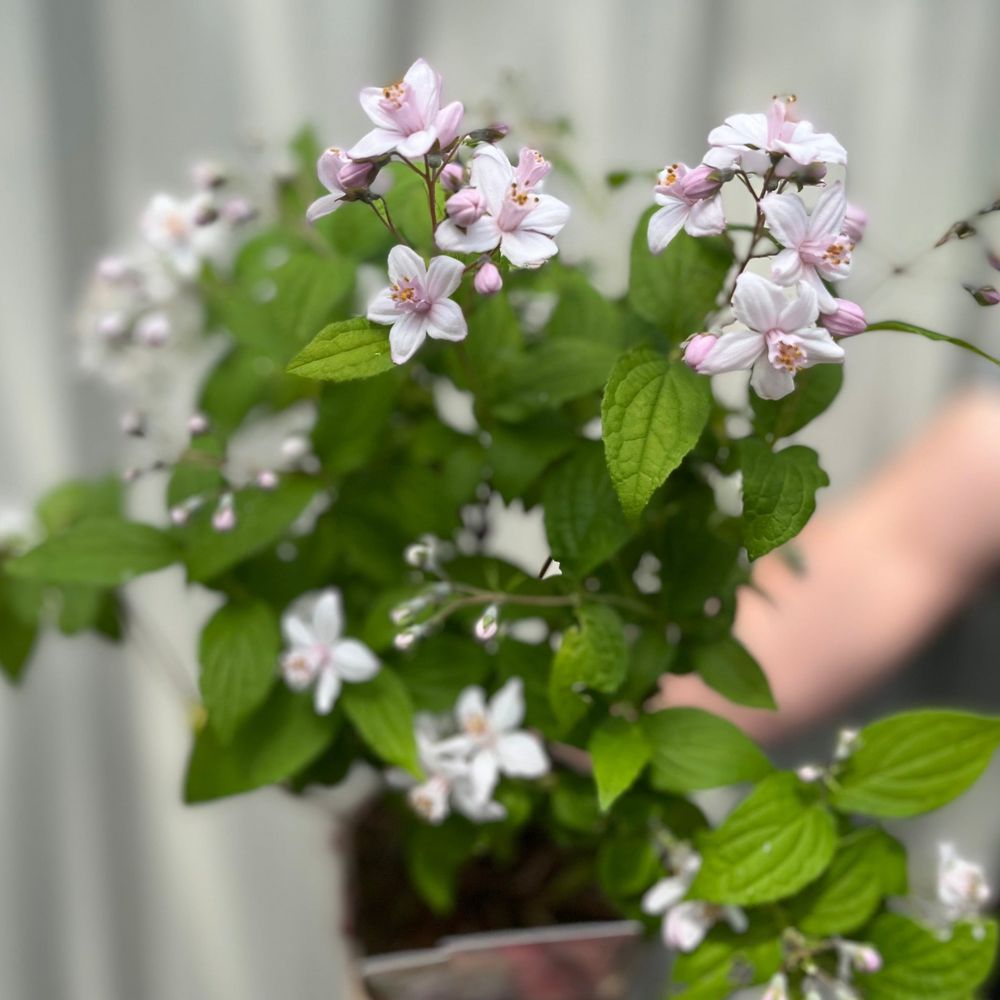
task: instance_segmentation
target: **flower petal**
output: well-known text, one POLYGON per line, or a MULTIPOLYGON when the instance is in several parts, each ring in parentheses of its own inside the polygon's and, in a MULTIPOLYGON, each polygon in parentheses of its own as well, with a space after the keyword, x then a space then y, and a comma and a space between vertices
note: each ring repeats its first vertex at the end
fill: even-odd
POLYGON ((808 231, 810 238, 820 239, 831 236, 835 237, 841 234, 847 209, 847 201, 844 186, 840 180, 823 190, 816 203, 809 220, 808 231))
POLYGON ((456 259, 448 256, 437 256, 432 259, 428 267, 425 289, 428 298, 433 302, 447 298, 457 289, 461 282, 464 271, 464 265, 456 259))
POLYGON ((820 312, 833 312, 836 308, 836 300, 824 283, 816 269, 811 267, 804 267, 803 272, 803 281, 813 288, 816 294, 820 312))
POLYGON ((805 328, 811 328, 815 326, 819 313, 817 298, 815 291, 809 284, 803 282, 798 285, 798 294, 797 298, 789 300, 780 313, 778 328, 789 333, 796 332, 805 328))
POLYGON ((455 706, 455 718, 461 728, 467 729, 470 722, 476 723, 480 720, 484 720, 488 718, 484 689, 478 686, 471 686, 466 688, 460 693, 455 706))
POLYGON ((313 631, 317 641, 325 645, 330 645, 340 638, 343 630, 343 615, 341 597, 339 591, 331 588, 324 591, 317 600, 313 610, 313 631))
POLYGON ((794 379, 791 373, 783 369, 774 368, 765 354, 758 359, 753 368, 750 383, 757 395, 764 399, 776 400, 782 398, 792 392, 794 388, 794 379))
POLYGON ((426 316, 427 328, 427 335, 434 339, 457 341, 463 340, 467 336, 468 330, 465 316, 457 303, 449 299, 444 299, 435 303, 426 316))
POLYGON ((684 897, 690 885, 690 880, 679 876, 672 876, 659 880, 642 896, 641 905, 643 912, 649 915, 657 915, 662 914, 675 905, 684 897))
POLYGON ((713 923, 706 904, 700 901, 687 901, 677 905, 668 912, 664 922, 663 931, 664 940, 668 946, 682 952, 691 952, 699 946, 713 923))
POLYGON ((395 301, 392 297, 391 289, 387 287, 379 292, 369 305, 366 315, 372 322, 389 325, 394 323, 401 317, 395 301))
POLYGON ((533 196, 539 199, 521 224, 521 228, 541 233, 548 236, 554 236, 558 234, 568 221, 571 213, 570 207, 559 199, 554 196, 543 194, 533 196))
POLYGON ((815 328, 799 330, 798 335, 802 347, 806 353, 807 359, 803 367, 810 367, 818 363, 842 363, 845 356, 844 348, 832 338, 828 331, 823 328, 815 328))
POLYGON ((324 715, 329 714, 339 696, 342 685, 341 680, 336 670, 329 666, 321 672, 315 691, 314 703, 317 713, 324 715))
POLYGON ((306 211, 306 217, 308 222, 313 222, 322 217, 330 214, 339 208, 342 203, 342 194, 328 194, 318 198, 309 205, 306 211))
POLYGON ((380 668, 380 662, 373 652, 357 639, 344 639, 335 643, 331 652, 332 663, 338 673, 343 680, 354 683, 368 681, 377 674, 380 668))
POLYGON ((647 240, 650 251, 654 254, 659 254, 666 248, 680 230, 686 221, 691 207, 682 199, 670 197, 666 197, 663 206, 650 217, 647 232, 647 240))
POLYGON ((493 217, 485 216, 464 230, 449 219, 442 221, 435 232, 435 240, 438 247, 443 250, 463 253, 490 252, 499 245, 501 234, 493 217))
POLYGON ((502 233, 500 244, 501 254, 517 267, 531 268, 538 267, 559 251, 556 243, 549 237, 540 233, 523 230, 502 233))
POLYGON ((424 124, 430 124, 439 111, 442 79, 440 74, 436 71, 422 58, 418 58, 409 68, 403 78, 404 83, 408 84, 411 89, 409 97, 418 110, 424 124))
POLYGON ((424 286, 426 277, 426 269, 423 259, 414 250, 407 246, 400 244, 391 249, 388 256, 388 274, 391 282, 395 284, 405 280, 417 281, 424 286))
POLYGON ((519 677, 512 677, 494 694, 490 700, 488 712, 491 725, 495 732, 506 732, 516 729, 523 721, 525 708, 523 680, 519 677))
POLYGON ((692 205, 685 226, 685 230, 694 237, 701 237, 720 234, 725 230, 726 224, 722 201, 721 192, 712 197, 701 200, 692 205))
POLYGON ((472 185, 481 191, 491 214, 498 215, 509 187, 514 179, 514 170, 505 153, 497 147, 483 144, 477 148, 470 167, 470 178, 472 185))
POLYGON ((497 741, 496 748, 500 769, 505 774, 511 777, 535 778, 547 773, 550 767, 548 758, 540 739, 532 733, 520 731, 503 734, 497 741))
POLYGON ((768 227, 774 237, 785 247, 796 248, 802 243, 810 229, 810 220, 804 204, 797 195, 772 193, 765 196, 761 201, 768 227))
POLYGON ((313 645, 316 640, 311 627, 301 616, 296 613, 286 612, 281 621, 282 631, 287 642, 292 646, 305 647, 313 645))
POLYGON ((701 374, 713 375, 733 371, 749 369, 765 350, 764 334, 750 329, 736 329, 723 334, 709 353, 698 365, 696 369, 701 374))
POLYGON ((752 272, 744 272, 737 280, 732 302, 734 311, 738 319, 752 329, 764 333, 777 327, 780 315, 787 299, 780 286, 752 272))
POLYGON ((383 128, 376 128, 368 133, 346 153, 352 159, 367 159, 377 157, 394 149, 403 137, 402 133, 395 129, 383 128))
POLYGON ((471 789, 472 798, 476 801, 482 803, 491 798, 499 777, 499 762, 496 754, 488 750, 480 750, 473 758, 467 776, 471 789))
POLYGON ((447 105, 439 111, 433 122, 434 127, 438 135, 438 140, 442 147, 447 146, 457 137, 464 113, 464 105, 460 102, 456 101, 447 105))
POLYGON ((383 108, 381 104, 384 98, 384 88, 371 86, 363 88, 360 93, 359 98, 362 108, 374 124, 380 129, 390 131, 396 131, 396 125, 392 118, 383 108))
POLYGON ((409 360, 422 344, 425 338, 427 330, 427 323, 426 314, 410 313, 398 318, 390 330, 389 337, 391 358, 395 364, 402 364, 409 360))
POLYGON ((396 150, 403 156, 410 158, 419 157, 428 152, 437 140, 437 131, 433 126, 410 134, 396 144, 396 150))
POLYGON ((749 145, 763 149, 767 146, 768 126, 765 114, 742 114, 734 115, 726 119, 723 125, 715 128, 708 134, 708 143, 713 146, 734 146, 749 145))
POLYGON ((773 280, 780 285, 786 286, 802 281, 804 273, 804 266, 798 251, 794 249, 787 249, 780 251, 771 261, 771 275, 773 280))

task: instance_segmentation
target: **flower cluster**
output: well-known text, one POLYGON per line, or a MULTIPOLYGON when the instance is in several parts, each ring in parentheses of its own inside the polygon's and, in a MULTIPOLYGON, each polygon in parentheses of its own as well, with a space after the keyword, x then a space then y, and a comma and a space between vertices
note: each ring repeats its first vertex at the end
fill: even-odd
POLYGON ((662 252, 682 228, 696 238, 728 233, 721 195, 724 184, 737 179, 753 199, 755 214, 750 237, 727 298, 732 310, 720 311, 715 329, 695 334, 685 344, 685 360, 695 371, 708 375, 750 368, 752 388, 763 398, 778 399, 793 391, 795 373, 818 363, 841 363, 845 352, 836 339, 861 332, 868 326, 863 311, 855 303, 834 297, 828 285, 849 275, 852 252, 865 227, 864 213, 848 204, 842 181, 826 184, 828 167, 846 165, 847 152, 831 134, 816 132, 811 123, 796 118, 794 98, 774 99, 768 114, 738 114, 709 133, 710 149, 696 168, 674 162, 659 174, 653 196, 660 207, 648 221, 648 243, 653 254, 662 252), (769 279, 746 269, 752 260, 771 257, 769 279), (800 194, 805 187, 823 187, 810 212, 800 194))
POLYGON ((540 189, 551 166, 537 150, 521 148, 516 168, 497 143, 507 132, 503 126, 463 132, 464 106, 458 101, 442 106, 442 78, 424 59, 417 59, 398 83, 362 89, 360 103, 375 127, 349 149, 330 147, 318 158, 317 175, 327 192, 308 207, 307 218, 314 222, 352 201, 369 205, 399 244, 388 255, 389 285, 371 301, 366 314, 370 322, 388 326, 392 360, 399 365, 409 360, 427 338, 455 341, 464 340, 468 331, 464 313, 452 299, 466 274, 472 274, 474 291, 487 297, 503 288, 502 261, 519 268, 537 268, 558 252, 555 238, 569 219, 569 206, 540 189), (411 247, 393 222, 385 199, 371 188, 381 169, 394 159, 416 173, 427 187, 431 229, 435 248, 447 252, 427 260, 411 247), (458 155, 463 146, 475 147, 469 163, 463 164, 458 155), (442 218, 438 218, 438 193, 448 194, 442 218), (462 260, 449 254, 475 255, 472 260, 462 260))

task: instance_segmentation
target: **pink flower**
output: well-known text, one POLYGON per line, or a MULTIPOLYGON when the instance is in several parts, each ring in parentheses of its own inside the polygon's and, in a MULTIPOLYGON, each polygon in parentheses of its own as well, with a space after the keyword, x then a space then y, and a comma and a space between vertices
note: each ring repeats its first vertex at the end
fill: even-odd
POLYGON ((779 399, 794 390, 794 376, 799 370, 824 362, 842 362, 845 351, 833 340, 828 331, 815 325, 818 315, 817 296, 811 286, 800 282, 797 299, 789 299, 781 287, 754 273, 745 272, 738 278, 732 304, 736 316, 747 328, 724 333, 710 352, 694 368, 701 374, 714 374, 752 368, 751 385, 759 396, 766 399, 779 399))
POLYGON ((448 216, 456 225, 464 229, 470 227, 486 213, 487 209, 485 200, 481 192, 473 187, 466 187, 455 194, 445 203, 445 209, 448 216))
POLYGON ((847 299, 834 298, 835 310, 822 314, 821 325, 832 335, 843 337, 850 336, 863 332, 867 329, 867 320, 864 312, 860 305, 847 299))
POLYGON ((681 163, 675 163, 667 167, 659 174, 654 196, 656 203, 662 206, 649 220, 647 237, 651 252, 657 254, 663 251, 682 227, 691 235, 696 237, 719 234, 726 228, 720 189, 722 182, 718 172, 709 166, 701 165, 692 169, 681 163))
POLYGON ((452 162, 444 166, 441 171, 439 177, 442 187, 449 192, 454 193, 458 191, 463 186, 465 174, 464 169, 460 163, 452 162))
POLYGON ((853 244, 843 231, 847 203, 842 183, 838 181, 822 192, 812 212, 808 214, 802 201, 797 195, 770 193, 761 202, 770 232, 785 248, 772 261, 772 278, 780 284, 789 285, 805 280, 816 292, 822 312, 833 312, 836 308, 834 300, 821 279, 838 280, 849 275, 853 244))
POLYGON ((471 163, 471 185, 482 194, 488 211, 470 226, 460 226, 452 219, 444 220, 436 231, 437 246, 445 250, 463 252, 491 252, 499 246, 501 254, 517 267, 537 267, 559 251, 552 237, 560 232, 569 217, 569 207, 557 198, 536 192, 537 185, 548 171, 548 164, 533 150, 523 148, 516 172, 504 152, 492 145, 478 147, 471 163))
POLYGON ((360 99, 363 108, 376 127, 349 150, 348 155, 353 159, 369 159, 394 151, 406 157, 423 156, 438 142, 443 148, 456 138, 464 111, 463 105, 459 101, 440 108, 441 76, 422 58, 415 61, 401 81, 384 87, 368 87, 361 90, 360 99))
POLYGON ((869 221, 869 217, 866 211, 859 206, 848 202, 843 227, 845 233, 855 245, 861 241, 869 221))
POLYGON ((308 221, 312 222, 335 211, 352 192, 366 188, 370 179, 373 169, 370 163, 356 163, 339 148, 331 147, 323 152, 317 161, 317 177, 330 193, 315 200, 308 208, 306 214, 308 221))
POLYGON ((811 122, 794 120, 791 110, 794 98, 784 100, 775 98, 767 114, 737 114, 726 119, 724 124, 712 130, 707 140, 715 149, 709 151, 702 162, 720 169, 732 169, 738 164, 747 172, 764 173, 771 165, 771 153, 784 154, 792 163, 788 165, 790 170, 815 163, 846 164, 847 152, 830 133, 816 133, 811 122))
POLYGON ((392 359, 397 365, 408 361, 427 337, 456 341, 464 339, 467 334, 466 320, 459 306, 449 298, 460 284, 464 270, 462 263, 454 258, 443 256, 434 257, 426 269, 423 259, 407 246, 399 245, 391 250, 388 259, 388 272, 391 284, 377 295, 369 306, 367 316, 372 322, 391 325, 389 336, 392 359))
POLYGON ((503 281, 499 270, 493 262, 487 261, 478 269, 474 281, 474 288, 480 295, 489 296, 497 293, 503 288, 503 281))
POLYGON ((719 337, 708 333, 700 333, 691 337, 685 345, 683 360, 693 369, 697 371, 699 366, 707 357, 718 341, 719 337))

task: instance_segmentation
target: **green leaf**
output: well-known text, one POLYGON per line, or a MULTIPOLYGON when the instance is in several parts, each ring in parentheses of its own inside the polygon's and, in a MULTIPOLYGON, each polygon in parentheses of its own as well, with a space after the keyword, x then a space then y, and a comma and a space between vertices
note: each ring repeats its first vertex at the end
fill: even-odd
POLYGON ((469 822, 460 817, 452 816, 439 826, 432 826, 419 822, 412 827, 406 839, 406 859, 407 871, 415 889, 435 914, 447 914, 454 908, 458 877, 462 867, 475 850, 477 841, 469 822))
POLYGON ((997 926, 994 920, 958 923, 945 939, 906 917, 892 913, 883 913, 863 932, 863 939, 877 949, 882 959, 882 969, 876 974, 856 976, 857 985, 866 1000, 967 1000, 989 976, 997 950, 997 926))
POLYGON ((751 403, 754 413, 754 429, 760 435, 771 440, 784 438, 800 430, 828 408, 841 390, 844 378, 843 366, 839 364, 821 364, 799 372, 795 378, 795 391, 779 400, 766 400, 751 392, 751 403))
POLYGON ((822 874, 831 861, 836 845, 836 832, 833 816, 823 805, 813 800, 813 790, 805 788, 793 774, 779 773, 764 779, 715 831, 702 835, 698 845, 702 855, 702 866, 690 891, 691 898, 722 904, 749 906, 772 902, 793 895, 822 874))
POLYGON ((178 560, 180 553, 174 540, 168 535, 149 525, 107 516, 89 518, 75 523, 7 565, 11 574, 52 583, 79 583, 110 587, 118 586, 139 575, 159 570, 178 560))
POLYGON ((597 854, 597 869, 600 882, 604 890, 612 899, 633 897, 642 893, 663 874, 662 863, 653 840, 646 830, 635 833, 620 833, 603 841, 597 854))
POLYGON ((417 709, 432 712, 450 712, 462 690, 471 685, 481 685, 485 683, 492 667, 492 659, 482 646, 471 643, 467 637, 445 633, 431 636, 420 642, 399 664, 399 673, 417 709))
POLYGON ((760 779, 772 771, 772 766, 763 752, 750 738, 731 722, 701 709, 678 706, 644 716, 642 723, 652 748, 652 784, 665 791, 686 792, 724 786, 760 779))
POLYGON ((634 783, 652 757, 652 748, 642 727, 621 718, 610 717, 593 731, 588 747, 591 756, 595 779, 597 784, 600 808, 606 812, 619 796, 634 783))
POLYGON ((804 933, 819 937, 831 935, 848 935, 866 923, 880 906, 883 896, 893 893, 898 887, 898 853, 901 849, 897 841, 876 826, 856 830, 843 839, 829 867, 818 880, 809 886, 790 903, 791 922, 804 933))
POLYGON ((902 713, 879 721, 861 730, 857 747, 837 774, 837 787, 832 797, 832 804, 840 810, 882 817, 907 817, 934 810, 953 800, 971 786, 987 767, 1000 742, 1000 719, 956 711, 926 710, 902 713))
POLYGON ((212 726, 205 726, 197 736, 189 763, 184 793, 186 802, 195 803, 240 793, 287 779, 316 759, 332 741, 340 720, 338 715, 320 716, 314 710, 312 692, 294 694, 282 686, 275 688, 264 706, 240 727, 230 744, 222 744, 212 726))
POLYGON ((648 248, 647 235, 648 222, 655 209, 651 209, 642 216, 632 241, 628 297, 629 304, 639 316, 660 328, 676 343, 694 333, 704 330, 707 315, 713 311, 732 261, 731 250, 721 237, 694 238, 683 232, 679 233, 661 255, 655 257, 648 248))
POLYGON ((756 661, 735 638, 726 637, 711 643, 697 646, 692 653, 692 662, 695 670, 709 686, 733 702, 755 708, 777 709, 767 678, 756 661))
POLYGON ((301 377, 339 382, 367 378, 389 371, 393 368, 390 352, 387 328, 360 317, 328 325, 300 352, 288 363, 287 372, 301 377))
POLYGON ((413 706, 404 684, 397 674, 383 666, 371 681, 359 684, 344 684, 340 698, 345 712, 354 727, 371 750, 384 761, 402 768, 419 777, 422 773, 418 757, 413 728, 413 706))
POLYGON ((285 475, 274 490, 263 490, 253 487, 238 491, 234 497, 236 524, 230 532, 217 532, 212 528, 210 507, 203 507, 177 535, 183 540, 184 558, 190 579, 199 582, 208 581, 269 546, 282 537, 319 490, 319 481, 303 476, 285 475))
POLYGON ((211 725, 222 743, 230 744, 239 724, 265 701, 277 677, 277 661, 281 646, 279 625, 275 614, 265 603, 255 602, 232 602, 221 607, 206 624, 200 637, 199 654, 201 669, 199 685, 211 725))
POLYGON ((866 332, 883 331, 903 332, 918 335, 932 341, 945 342, 971 352, 991 362, 996 365, 1000 366, 1000 359, 993 356, 962 339, 946 335, 918 326, 900 321, 888 320, 868 325, 866 332))
POLYGON ((812 449, 802 446, 792 446, 775 453, 760 441, 748 438, 739 442, 739 455, 743 478, 743 519, 744 541, 751 559, 756 559, 793 538, 805 525, 816 509, 815 495, 818 489, 829 484, 828 475, 819 467, 817 454, 812 449))
POLYGON ((553 557, 558 560, 563 571, 571 576, 582 577, 616 553, 632 534, 610 480, 600 444, 588 441, 547 475, 542 493, 546 532, 553 557))
POLYGON ((119 477, 112 476, 97 480, 71 480, 61 483, 46 494, 36 505, 37 516, 48 535, 57 534, 80 520, 88 517, 117 515, 120 511, 122 498, 122 483, 119 477))
POLYGON ((490 440, 484 459, 491 470, 491 484, 509 502, 521 498, 550 464, 572 449, 580 440, 568 423, 553 419, 552 414, 528 420, 511 428, 498 423, 490 432, 490 440))
POLYGON ((549 687, 550 700, 557 719, 568 730, 587 711, 587 703, 581 696, 582 690, 589 689, 607 694, 615 693, 625 679, 628 652, 621 619, 614 610, 605 605, 587 604, 577 610, 577 624, 567 629, 553 661, 549 687))
POLYGON ((40 587, 33 581, 9 578, 0 565, 0 668, 11 681, 17 682, 22 676, 31 654, 37 635, 37 618, 42 595, 40 587))
POLYGON ((711 396, 708 380, 698 376, 681 362, 671 363, 650 349, 636 348, 620 358, 608 381, 602 405, 602 418, 606 457, 612 480, 626 515, 633 517, 642 512, 652 495, 697 443, 710 414, 711 396))

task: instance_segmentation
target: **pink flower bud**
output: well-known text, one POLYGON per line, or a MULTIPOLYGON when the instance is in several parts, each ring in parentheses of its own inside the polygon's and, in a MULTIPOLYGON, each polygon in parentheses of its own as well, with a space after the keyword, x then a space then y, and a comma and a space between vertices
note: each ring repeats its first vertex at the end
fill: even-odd
POLYGON ((480 295, 489 296, 497 293, 503 288, 503 281, 499 270, 493 262, 487 261, 477 270, 474 280, 474 288, 480 295))
POLYGON ((221 498, 212 517, 212 525, 214 530, 218 532, 228 532, 234 529, 236 525, 236 515, 233 494, 225 493, 221 498))
POLYGON ((699 333, 690 338, 685 345, 683 359, 685 363, 695 371, 699 371, 700 366, 706 359, 714 348, 718 340, 718 336, 708 333, 699 333))
POLYGON ((168 341, 171 330, 171 324, 165 313, 158 311, 146 314, 136 325, 135 334, 137 340, 146 347, 161 347, 168 341))
POLYGON ((442 185, 448 192, 455 193, 460 190, 464 182, 464 169, 460 164, 452 162, 443 167, 440 173, 439 179, 442 185))
POLYGON ((204 190, 209 190, 224 185, 227 179, 225 171, 219 164, 208 161, 202 161, 194 165, 191 172, 192 178, 196 186, 204 190))
POLYGON ((991 285, 977 286, 967 284, 963 286, 980 306, 991 306, 1000 303, 1000 291, 991 285))
POLYGON ((271 490, 277 487, 278 483, 278 476, 273 470, 261 470, 256 477, 256 482, 258 487, 265 490, 271 490))
POLYGON ((338 178, 341 187, 346 191, 367 189, 373 174, 374 170, 372 163, 348 161, 339 169, 338 178))
POLYGON ((533 188, 543 180, 551 170, 551 165, 538 151, 525 146, 520 151, 518 165, 516 171, 516 181, 519 187, 527 189, 533 188))
POLYGON ((836 309, 832 312, 823 314, 820 320, 822 326, 832 335, 843 337, 850 336, 863 332, 867 329, 867 320, 864 312, 858 304, 848 300, 835 298, 836 309))
POLYGON ((189 516, 189 511, 184 505, 178 505, 170 508, 169 516, 172 524, 179 527, 184 525, 188 522, 189 516))
POLYGON ((848 203, 843 225, 843 232, 856 244, 861 241, 869 221, 868 213, 858 205, 848 203))
POLYGON ((450 219, 457 225, 463 228, 469 227, 481 218, 486 211, 486 204, 482 195, 476 188, 466 187, 448 199, 445 208, 450 219))
POLYGON ((708 165, 701 164, 696 167, 687 171, 679 179, 680 192, 687 200, 701 200, 713 196, 720 189, 722 181, 719 172, 708 165))
POLYGON ((245 223, 253 219, 257 214, 257 209, 245 198, 237 196, 225 200, 220 213, 229 224, 238 225, 245 223))
POLYGON ((206 433, 209 427, 209 422, 207 417, 203 414, 199 413, 195 413, 188 419, 187 426, 188 433, 193 437, 206 433))
POLYGON ((96 269, 97 274, 100 279, 109 283, 118 283, 125 279, 132 271, 124 256, 110 255, 102 258, 98 263, 96 269))
POLYGON ((110 340, 116 339, 125 333, 128 325, 124 314, 116 311, 104 314, 98 318, 96 325, 97 333, 103 338, 110 340))

